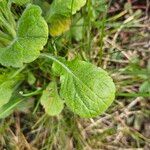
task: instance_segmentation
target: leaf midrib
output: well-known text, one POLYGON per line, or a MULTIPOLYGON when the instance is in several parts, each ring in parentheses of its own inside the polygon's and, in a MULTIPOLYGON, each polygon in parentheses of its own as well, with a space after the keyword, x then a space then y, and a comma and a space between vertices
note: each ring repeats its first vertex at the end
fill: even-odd
POLYGON ((43 53, 39 55, 43 56, 41 57, 46 57, 50 59, 51 59, 59 64, 69 73, 77 80, 84 86, 94 95, 103 102, 106 107, 108 107, 108 105, 104 102, 100 96, 96 94, 83 82, 71 71, 68 67, 61 62, 54 56, 53 56, 49 54, 43 53))

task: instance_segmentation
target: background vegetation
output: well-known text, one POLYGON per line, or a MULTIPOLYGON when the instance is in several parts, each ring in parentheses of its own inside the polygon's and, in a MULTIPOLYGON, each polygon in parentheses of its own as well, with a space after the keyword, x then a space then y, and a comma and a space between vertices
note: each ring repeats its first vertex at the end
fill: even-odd
MULTIPOLYGON (((117 89, 116 98, 113 104, 106 113, 96 118, 90 119, 82 119, 70 112, 67 108, 57 117, 50 117, 45 114, 43 109, 39 104, 39 98, 41 95, 40 88, 46 86, 46 83, 52 78, 46 73, 49 68, 46 62, 42 60, 36 61, 30 64, 27 78, 19 92, 22 93, 22 89, 26 89, 23 93, 31 93, 22 95, 27 99, 27 103, 20 104, 20 110, 16 111, 10 116, 5 119, 0 120, 0 149, 13 150, 70 150, 106 150, 141 149, 150 150, 150 33, 150 27, 149 12, 150 4, 149 0, 114 0, 110 1, 100 0, 88 0, 87 4, 81 11, 76 14, 72 20, 72 25, 70 30, 64 34, 48 42, 48 51, 57 51, 62 56, 68 57, 70 59, 76 54, 84 60, 89 61, 96 65, 106 69, 114 80, 117 89)), ((18 11, 18 13, 22 11, 23 7, 17 7, 14 5, 18 11)))

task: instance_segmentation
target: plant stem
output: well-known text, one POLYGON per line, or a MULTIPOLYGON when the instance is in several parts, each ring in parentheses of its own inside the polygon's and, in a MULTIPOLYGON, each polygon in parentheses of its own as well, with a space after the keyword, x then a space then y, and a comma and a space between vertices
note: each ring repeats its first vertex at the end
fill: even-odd
POLYGON ((50 59, 54 61, 55 62, 56 62, 60 65, 66 70, 69 72, 71 71, 61 62, 56 58, 57 57, 47 53, 41 53, 40 56, 45 58, 45 57, 50 59))
POLYGON ((150 93, 120 93, 116 94, 117 96, 124 97, 150 97, 150 93))
POLYGON ((12 79, 18 75, 22 70, 24 70, 27 65, 24 65, 24 66, 18 69, 10 78, 11 79, 12 79))

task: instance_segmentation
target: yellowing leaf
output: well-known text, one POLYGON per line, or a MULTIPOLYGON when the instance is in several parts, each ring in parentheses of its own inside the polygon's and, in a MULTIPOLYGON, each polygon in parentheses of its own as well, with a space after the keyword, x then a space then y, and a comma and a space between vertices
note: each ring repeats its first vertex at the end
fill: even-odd
POLYGON ((46 19, 49 24, 49 30, 51 35, 53 36, 57 36, 63 33, 69 29, 71 24, 71 18, 70 20, 71 15, 73 15, 78 11, 85 5, 86 1, 87 0, 79 0, 81 1, 77 0, 54 0, 50 7, 50 11, 47 14, 47 15, 46 19))
POLYGON ((71 23, 71 22, 70 18, 62 17, 58 17, 58 18, 53 20, 52 23, 49 24, 50 28, 49 29, 50 34, 53 36, 58 36, 63 33, 69 30, 71 23))

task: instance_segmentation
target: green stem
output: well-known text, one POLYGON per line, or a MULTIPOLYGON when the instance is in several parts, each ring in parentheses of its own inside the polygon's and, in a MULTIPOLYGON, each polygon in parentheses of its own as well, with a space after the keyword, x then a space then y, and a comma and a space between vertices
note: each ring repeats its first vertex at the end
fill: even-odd
POLYGON ((12 79, 15 77, 26 68, 27 65, 24 65, 24 66, 18 69, 18 70, 9 78, 12 79))
POLYGON ((24 97, 29 97, 40 94, 42 93, 42 89, 40 88, 35 91, 28 93, 25 94, 21 93, 20 94, 24 97))
POLYGON ((92 26, 91 19, 91 13, 92 15, 91 9, 92 5, 91 7, 92 3, 91 5, 91 0, 88 0, 87 7, 88 5, 88 10, 87 23, 88 23, 87 30, 87 34, 88 48, 87 46, 88 50, 89 55, 90 55, 91 47, 91 24, 92 26))
POLYGON ((106 10, 103 17, 100 31, 100 41, 99 39, 100 46, 99 53, 100 65, 102 62, 103 53, 103 49, 104 41, 103 40, 105 36, 105 26, 107 19, 107 13, 109 8, 111 4, 111 1, 113 0, 110 0, 110 1, 106 10))
POLYGON ((150 97, 150 93, 120 93, 116 94, 117 96, 124 97, 150 97))
POLYGON ((72 74, 72 72, 61 62, 57 59, 57 57, 50 54, 45 53, 41 53, 40 56, 44 58, 48 58, 54 61, 55 62, 56 62, 60 65, 68 72, 72 74))

